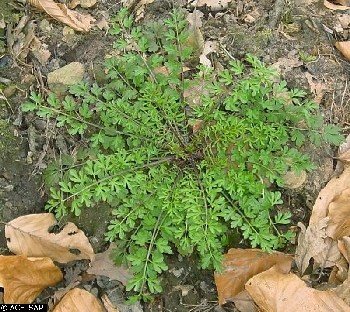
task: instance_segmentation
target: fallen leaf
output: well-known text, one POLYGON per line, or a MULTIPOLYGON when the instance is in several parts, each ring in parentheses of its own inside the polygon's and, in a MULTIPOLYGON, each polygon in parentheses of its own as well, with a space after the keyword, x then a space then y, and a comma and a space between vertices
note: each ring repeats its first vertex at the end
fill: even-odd
POLYGON ((95 261, 92 262, 87 272, 90 274, 100 275, 109 277, 112 280, 116 280, 120 281, 124 285, 126 285, 129 279, 134 276, 126 269, 121 266, 116 266, 114 262, 111 258, 111 254, 112 250, 116 248, 114 244, 111 244, 105 252, 96 254, 95 261))
POLYGON ((77 31, 87 32, 92 28, 91 22, 96 20, 90 15, 84 15, 69 9, 63 4, 59 3, 55 3, 54 1, 50 0, 27 0, 30 4, 40 10, 45 11, 49 15, 56 20, 65 24, 77 31))
POLYGON ((30 49, 33 54, 40 63, 40 64, 44 65, 48 60, 51 55, 50 50, 49 52, 48 47, 46 44, 42 44, 38 38, 36 37, 35 36, 31 44, 30 49))
MULTIPOLYGON (((340 298, 348 305, 350 305, 350 279, 348 278, 344 283, 336 287, 335 292, 339 298, 340 298)), ((345 310, 348 311, 350 310, 345 310)))
POLYGON ((252 298, 246 290, 242 291, 231 299, 238 311, 245 312, 259 312, 259 310, 257 306, 252 298))
POLYGON ((111 301, 106 294, 103 294, 101 298, 101 300, 107 312, 120 312, 120 310, 114 306, 114 305, 111 301))
POLYGON ((199 28, 202 27, 202 18, 204 15, 205 14, 200 11, 195 9, 193 12, 188 14, 186 19, 189 23, 191 26, 199 28))
POLYGON ((335 46, 349 62, 350 60, 350 41, 344 41, 342 42, 335 42, 335 46))
POLYGON ((9 48, 10 53, 12 54, 15 59, 24 60, 27 56, 30 50, 30 46, 35 37, 35 20, 29 20, 29 17, 25 14, 20 20, 13 30, 11 25, 7 31, 7 44, 9 48))
MULTIPOLYGON (((340 258, 335 264, 329 276, 328 281, 331 285, 339 285, 343 283, 348 277, 348 273, 349 265, 347 261, 344 257, 340 257, 340 258)), ((339 243, 338 241, 338 245, 339 247, 339 243)))
POLYGON ((92 262, 94 258, 94 252, 87 238, 82 231, 77 228, 75 224, 69 223, 58 233, 49 233, 49 229, 58 223, 52 213, 44 213, 42 214, 31 214, 17 218, 6 224, 5 229, 5 234, 7 241, 7 245, 10 251, 16 254, 23 254, 27 256, 33 256, 38 257, 43 256, 47 256, 61 263, 66 263, 70 261, 84 259, 90 259, 92 262))
POLYGON ((345 165, 346 165, 350 164, 350 135, 348 135, 345 142, 339 146, 339 150, 338 154, 339 156, 335 158, 343 163, 345 165))
POLYGON ((288 274, 282 273, 278 267, 274 266, 268 270, 253 277, 246 283, 246 289, 262 311, 275 312, 341 312, 350 311, 349 306, 332 291, 321 291, 310 288, 299 278, 294 274, 288 274))
POLYGON ((329 9, 334 10, 347 10, 350 8, 348 7, 346 2, 342 2, 342 0, 338 0, 338 3, 340 4, 335 4, 329 1, 325 0, 324 1, 324 6, 329 9))
POLYGON ((344 237, 341 241, 342 244, 343 242, 343 255, 346 254, 345 259, 346 257, 347 263, 347 268, 346 266, 347 273, 347 277, 345 281, 341 284, 336 287, 335 291, 338 296, 342 299, 349 305, 350 305, 350 278, 349 261, 348 261, 350 254, 350 237, 344 237))
POLYGON ((67 293, 57 305, 52 312, 79 312, 88 311, 99 312, 103 312, 103 309, 97 298, 84 289, 74 288, 67 293))
POLYGON ((271 66, 276 69, 279 74, 284 74, 291 71, 294 68, 299 67, 303 65, 303 62, 301 61, 297 52, 292 50, 293 51, 290 51, 286 57, 284 57, 278 58, 277 62, 276 62, 271 66))
POLYGON ((215 52, 216 52, 217 47, 217 43, 214 41, 206 41, 205 40, 202 54, 200 56, 200 63, 209 67, 212 67, 212 64, 208 57, 207 57, 210 53, 215 52))
POLYGON ((134 8, 133 11, 135 15, 135 21, 137 21, 143 18, 144 16, 145 11, 145 7, 149 4, 154 2, 154 0, 122 0, 123 5, 128 8, 134 8))
POLYGON ((331 202, 328 209, 329 211, 328 216, 331 218, 327 226, 327 235, 335 240, 337 240, 350 235, 350 204, 349 206, 350 198, 350 188, 341 191, 343 192, 331 202))
POLYGON ((343 237, 342 239, 338 241, 338 247, 341 253, 347 261, 349 264, 350 262, 350 237, 343 237))
POLYGON ((232 298, 243 290, 247 281, 253 276, 268 269, 277 264, 283 272, 289 272, 293 258, 292 256, 283 254, 284 253, 278 252, 268 253, 258 249, 230 249, 226 255, 225 253, 223 264, 223 272, 219 274, 215 274, 215 280, 218 292, 219 302, 220 305, 224 304, 227 300, 232 298))
POLYGON ((344 171, 337 177, 332 178, 327 184, 320 192, 316 200, 312 210, 312 215, 311 213, 309 224, 314 224, 319 222, 327 216, 329 204, 345 190, 345 189, 349 188, 350 172, 350 167, 345 167, 344 171))
POLYGON ((63 279, 63 275, 58 267, 54 265, 53 261, 49 258, 28 258, 22 255, 17 256, 0 256, 0 287, 4 287, 4 302, 7 304, 13 303, 20 304, 28 304, 33 302, 45 288, 55 285, 63 279))
POLYGON ((317 78, 309 73, 310 72, 305 72, 305 76, 309 84, 310 90, 313 93, 314 97, 314 102, 318 104, 320 104, 324 95, 326 91, 329 91, 329 87, 322 83, 318 81, 317 82, 317 78))
POLYGON ((329 222, 329 217, 326 217, 318 223, 309 225, 307 229, 303 224, 299 222, 298 225, 300 227, 301 231, 298 237, 298 244, 296 250, 295 262, 302 275, 308 267, 310 259, 314 257, 328 249, 328 246, 324 239, 327 237, 326 230, 327 223, 329 222))

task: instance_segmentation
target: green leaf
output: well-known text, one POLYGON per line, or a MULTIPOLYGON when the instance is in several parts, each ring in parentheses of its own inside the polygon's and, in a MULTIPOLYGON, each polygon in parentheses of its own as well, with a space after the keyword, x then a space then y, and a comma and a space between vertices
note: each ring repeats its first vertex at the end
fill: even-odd
POLYGON ((301 131, 297 129, 293 129, 291 132, 291 140, 295 142, 298 147, 302 146, 305 141, 305 136, 301 131))
POLYGON ((338 146, 343 143, 345 142, 345 138, 342 134, 341 136, 341 128, 337 126, 333 125, 326 125, 323 130, 323 136, 326 143, 331 144, 338 146))
POLYGON ((288 224, 290 223, 290 219, 292 215, 291 214, 290 212, 284 213, 283 213, 279 211, 278 211, 277 215, 275 217, 275 223, 278 224, 288 224))
POLYGON ((171 254, 173 253, 171 248, 167 239, 163 238, 158 238, 155 244, 156 245, 158 250, 162 253, 171 254))
POLYGON ((37 104, 32 102, 26 102, 21 105, 21 109, 23 112, 27 112, 36 110, 37 108, 37 104))

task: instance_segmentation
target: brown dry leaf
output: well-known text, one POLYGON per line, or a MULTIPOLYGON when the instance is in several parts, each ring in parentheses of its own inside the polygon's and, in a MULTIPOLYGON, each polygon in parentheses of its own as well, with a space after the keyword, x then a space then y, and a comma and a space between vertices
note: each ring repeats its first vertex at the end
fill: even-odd
POLYGON ((95 261, 91 263, 90 268, 86 271, 90 274, 100 275, 109 277, 112 280, 116 280, 120 281, 124 285, 126 285, 129 279, 134 276, 126 269, 121 266, 116 266, 111 258, 111 252, 117 247, 112 243, 105 252, 96 254, 95 261))
POLYGON ((243 290, 246 282, 253 276, 270 268, 275 265, 279 266, 283 272, 289 272, 293 258, 292 256, 278 252, 268 253, 258 249, 230 249, 226 255, 225 253, 223 264, 223 272, 220 274, 215 274, 215 280, 218 292, 219 302, 220 305, 224 304, 227 300, 232 298, 243 290))
POLYGON ((69 9, 64 5, 59 3, 56 3, 52 0, 27 0, 30 4, 40 10, 45 11, 49 15, 56 20, 65 24, 77 31, 87 32, 92 28, 91 22, 96 20, 90 15, 84 15, 69 9))
POLYGON ((33 258, 29 259, 22 255, 17 256, 0 256, 0 287, 4 287, 4 302, 6 303, 27 304, 32 303, 37 296, 46 288, 54 285, 62 280, 63 276, 60 270, 53 262, 50 258, 33 258))
POLYGON ((350 198, 350 188, 344 190, 341 194, 330 203, 328 216, 331 217, 327 227, 327 235, 335 240, 337 240, 350 235, 350 204, 349 206, 350 198))
POLYGON ((239 310, 237 311, 248 312, 259 312, 259 310, 257 306, 252 298, 246 290, 242 291, 238 294, 232 298, 232 301, 237 309, 239 310))
POLYGON ((335 42, 335 46, 343 55, 349 62, 350 60, 350 41, 344 41, 342 42, 335 42))
POLYGON ((120 310, 114 306, 114 305, 110 300, 106 294, 103 294, 101 298, 101 300, 107 312, 120 312, 120 310))
POLYGON ((103 309, 97 298, 84 289, 74 288, 67 293, 57 305, 52 312, 82 312, 84 311, 103 312, 103 309))
POLYGON ((338 296, 340 298, 348 305, 350 305, 350 279, 348 276, 348 279, 342 284, 336 287, 335 292, 338 296))
POLYGON ((312 210, 312 215, 311 215, 309 224, 314 224, 318 223, 327 216, 329 204, 336 198, 346 189, 350 187, 350 167, 346 167, 340 176, 332 178, 327 184, 320 192, 316 200, 312 210))
POLYGON ((204 15, 205 14, 200 11, 195 9, 193 12, 188 14, 186 19, 189 23, 191 26, 199 28, 202 27, 202 19, 204 15))
POLYGON ((346 1, 341 0, 337 0, 337 3, 339 4, 335 4, 329 1, 325 0, 324 1, 324 6, 328 8, 328 9, 335 10, 348 10, 350 7, 348 7, 346 1))
POLYGON ((338 241, 338 247, 341 253, 347 261, 349 264, 350 262, 350 237, 343 237, 342 239, 338 241))
POLYGON ((89 8, 95 5, 97 1, 98 0, 71 0, 71 1, 68 6, 70 9, 74 9, 75 7, 79 5, 83 8, 89 8))
POLYGON ((318 223, 310 225, 307 229, 303 224, 299 222, 298 225, 300 227, 301 231, 298 238, 298 245, 296 251, 295 262, 302 275, 308 267, 310 259, 314 257, 328 249, 328 246, 325 240, 326 236, 326 227, 329 221, 329 217, 326 217, 318 223))
POLYGON ((282 273, 278 267, 275 266, 268 270, 251 278, 246 284, 246 288, 249 293, 262 311, 277 312, 341 312, 350 311, 349 306, 332 291, 321 291, 310 288, 299 278, 294 274, 288 274, 282 273))
POLYGON ((154 0, 123 0, 121 1, 124 6, 128 8, 134 7, 133 11, 135 15, 136 16, 135 21, 138 21, 144 17, 145 9, 146 5, 147 5, 154 2, 154 0))
POLYGON ((350 164, 350 136, 349 134, 346 138, 346 141, 339 146, 338 150, 338 154, 339 156, 335 158, 340 161, 343 165, 347 165, 350 164))
POLYGON ((327 225, 330 218, 328 215, 330 204, 334 201, 346 190, 350 188, 350 167, 346 167, 341 175, 330 180, 326 186, 320 192, 315 202, 310 219, 308 231, 305 226, 301 225, 302 233, 299 238, 296 253, 296 262, 299 270, 303 273, 307 267, 310 259, 313 258, 315 265, 322 265, 322 267, 329 267, 334 266, 339 259, 341 255, 336 241, 329 237, 327 225))
POLYGON ((50 228, 57 224, 55 217, 52 213, 45 213, 41 214, 33 214, 24 216, 17 218, 6 224, 5 229, 5 233, 8 248, 15 254, 23 254, 27 256, 33 256, 38 257, 43 256, 47 256, 61 263, 66 263, 70 261, 84 259, 90 259, 92 262, 94 258, 94 252, 87 238, 82 231, 77 228, 75 224, 69 223, 57 234, 48 232, 50 228))
POLYGON ((290 71, 294 68, 299 67, 303 65, 303 63, 300 59, 299 55, 296 53, 298 52, 291 50, 286 57, 282 57, 278 59, 276 63, 272 64, 272 67, 276 69, 279 74, 284 74, 290 71))
POLYGON ((11 53, 16 59, 23 60, 27 57, 30 49, 29 48, 31 44, 35 37, 35 21, 31 20, 25 14, 20 20, 15 28, 8 31, 7 38, 7 44, 11 53))
MULTIPOLYGON (((350 304, 350 276, 349 263, 345 269, 347 269, 347 277, 345 281, 340 285, 339 284, 335 290, 335 291, 339 297, 343 299, 349 306, 350 304)), ((339 249, 343 249, 342 255, 343 254, 347 260, 350 258, 350 237, 345 237, 340 241, 343 246, 339 249)))
POLYGON ((186 99, 187 103, 190 107, 197 107, 201 105, 202 105, 202 100, 204 96, 209 95, 209 89, 207 86, 207 84, 197 80, 188 80, 189 84, 188 88, 184 91, 184 98, 186 99))
POLYGON ((30 48, 32 52, 35 57, 40 63, 40 64, 44 65, 48 60, 51 55, 50 50, 49 52, 48 47, 46 44, 42 44, 38 38, 36 37, 35 36, 31 44, 30 48))
MULTIPOLYGON (((347 260, 343 257, 341 257, 337 262, 333 268, 328 279, 328 283, 332 284, 333 285, 337 285, 341 284, 347 279, 348 275, 349 264, 348 264, 347 260)), ((339 243, 338 241, 338 245, 339 247, 339 243)))
POLYGON ((350 149, 346 151, 340 155, 338 156, 340 157, 335 158, 344 164, 350 164, 350 149))
POLYGON ((329 87, 322 83, 318 81, 317 82, 317 78, 309 73, 310 72, 305 72, 305 76, 309 84, 311 92, 313 93, 315 97, 314 100, 315 103, 320 104, 324 95, 326 91, 329 91, 329 87))
POLYGON ((205 40, 202 54, 200 56, 200 63, 209 67, 212 67, 212 64, 208 57, 207 57, 209 53, 216 52, 217 48, 217 42, 213 41, 206 41, 205 40))

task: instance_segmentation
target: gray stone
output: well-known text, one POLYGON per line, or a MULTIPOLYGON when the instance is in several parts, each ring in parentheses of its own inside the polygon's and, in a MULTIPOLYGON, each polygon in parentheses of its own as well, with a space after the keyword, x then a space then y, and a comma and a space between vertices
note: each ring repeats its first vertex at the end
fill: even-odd
POLYGON ((83 79, 85 71, 84 65, 78 62, 72 62, 65 66, 54 71, 49 73, 47 77, 48 86, 51 91, 58 95, 61 95, 67 92, 69 86, 74 85, 81 81, 83 79))

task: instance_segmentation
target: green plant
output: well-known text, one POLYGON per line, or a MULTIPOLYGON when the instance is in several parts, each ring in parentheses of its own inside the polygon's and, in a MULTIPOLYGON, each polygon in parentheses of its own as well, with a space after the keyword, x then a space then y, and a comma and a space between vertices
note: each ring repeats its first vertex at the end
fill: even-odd
POLYGON ((316 60, 316 56, 306 53, 302 52, 304 51, 299 51, 298 53, 301 60, 307 63, 307 62, 311 62, 316 60))
POLYGON ((252 245, 269 251, 283 246, 294 234, 288 231, 284 234, 279 226, 289 224, 291 215, 278 209, 282 203, 280 192, 269 189, 265 182, 283 187, 283 174, 288 170, 308 170, 312 168, 309 158, 297 150, 307 139, 319 145, 322 138, 327 142, 337 144, 342 140, 337 127, 324 125, 321 117, 315 114, 318 105, 305 99, 306 93, 296 89, 288 90, 284 81, 278 82, 275 72, 250 54, 243 61, 231 60, 226 69, 216 72, 210 68, 200 65, 190 71, 185 69, 194 63, 188 43, 187 25, 182 11, 173 11, 166 20, 148 24, 144 27, 134 26, 132 17, 123 9, 115 18, 111 33, 119 36, 114 45, 117 54, 105 61, 109 82, 104 86, 81 84, 72 87, 63 101, 59 100, 51 93, 46 100, 32 92, 29 101, 22 105, 23 111, 35 111, 38 116, 56 121, 58 127, 65 127, 70 135, 78 135, 88 140, 90 146, 74 158, 67 156, 63 157, 60 165, 52 164, 46 172, 47 181, 51 186, 47 209, 61 216, 69 209, 78 216, 85 208, 103 200, 113 207, 113 216, 106 234, 107 241, 116 241, 118 246, 114 256, 117 262, 130 264, 133 276, 126 289, 136 291, 145 299, 149 293, 162 291, 158 275, 168 268, 163 255, 173 253, 174 247, 182 256, 198 252, 201 268, 213 267, 220 271, 223 248, 230 229, 240 228, 243 238, 252 245))

